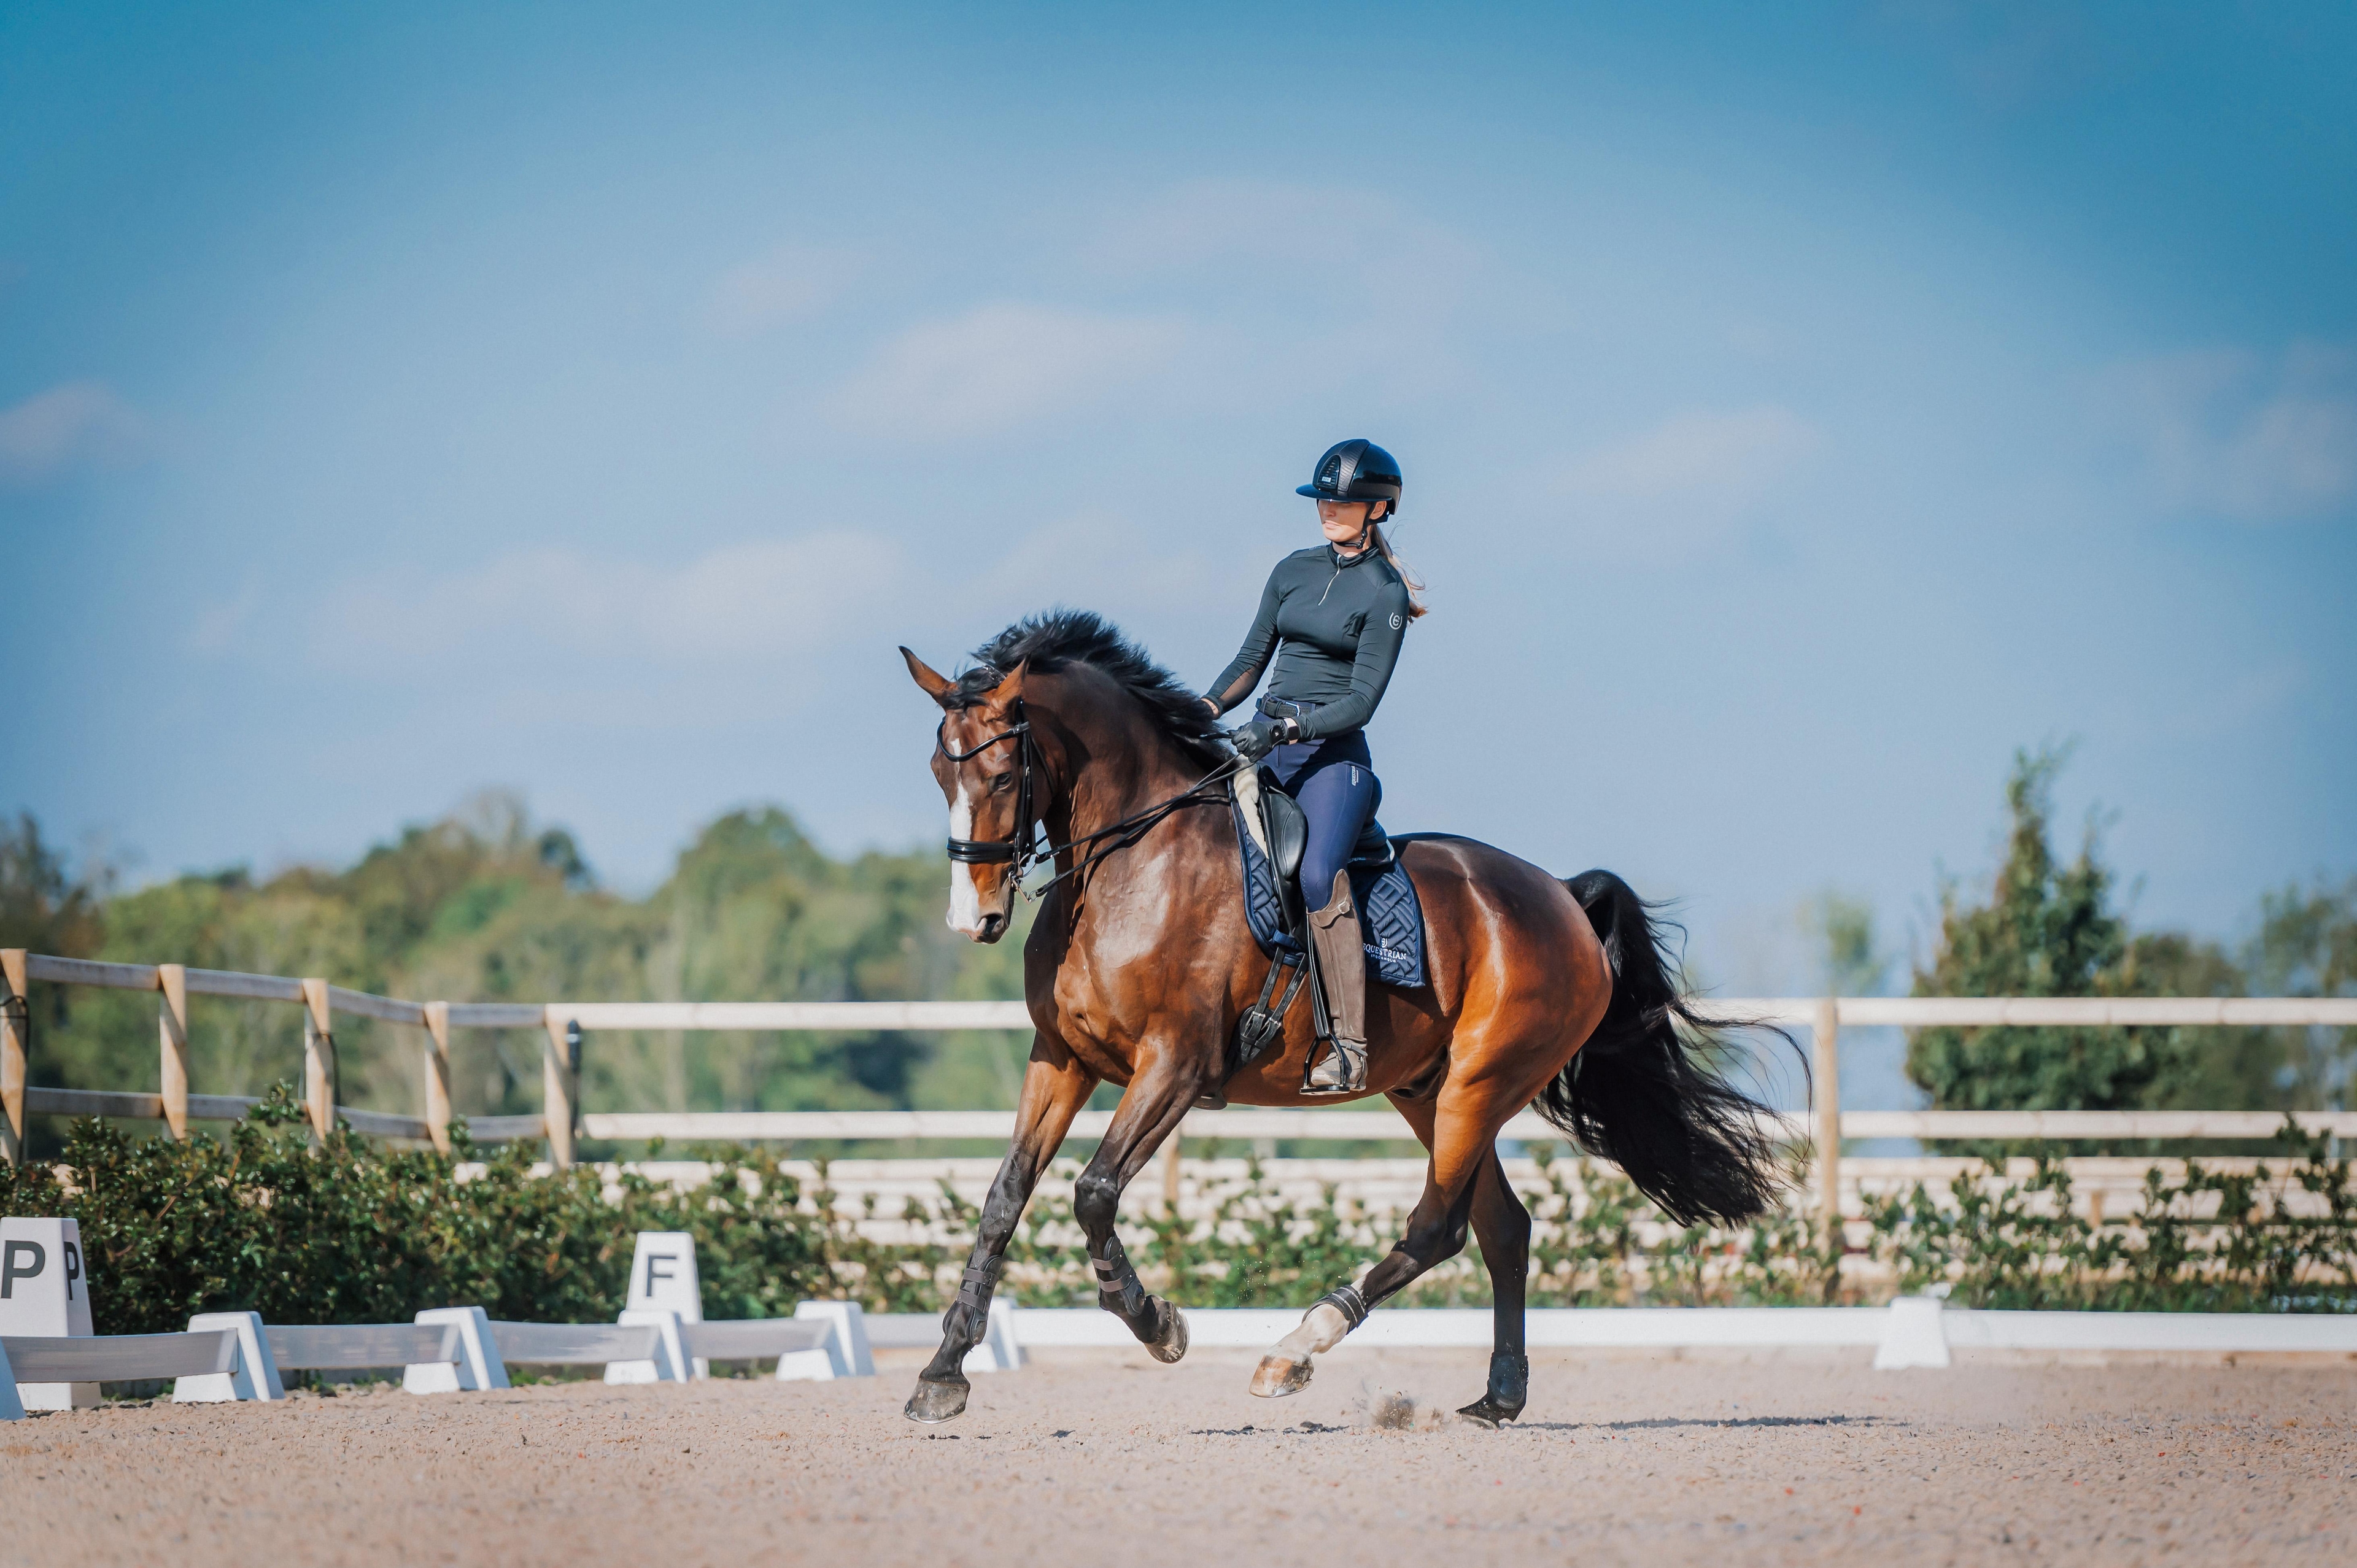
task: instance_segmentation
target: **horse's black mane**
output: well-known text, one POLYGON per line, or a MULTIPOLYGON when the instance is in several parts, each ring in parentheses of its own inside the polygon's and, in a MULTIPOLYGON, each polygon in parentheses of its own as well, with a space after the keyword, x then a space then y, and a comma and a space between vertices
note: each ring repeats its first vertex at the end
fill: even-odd
POLYGON ((1207 769, 1227 758, 1218 725, 1202 700, 1106 619, 1092 612, 1060 607, 1022 618, 974 650, 975 665, 963 672, 942 700, 946 708, 962 709, 981 699, 1019 664, 1040 672, 1051 672, 1071 662, 1086 663, 1113 679, 1143 704, 1158 728, 1207 769))

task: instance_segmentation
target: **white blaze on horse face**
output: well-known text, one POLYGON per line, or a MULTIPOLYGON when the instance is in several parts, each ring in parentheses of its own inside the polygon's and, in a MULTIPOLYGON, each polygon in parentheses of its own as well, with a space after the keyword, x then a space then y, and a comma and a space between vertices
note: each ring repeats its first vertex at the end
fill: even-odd
MULTIPOLYGON (((947 925, 952 929, 972 939, 981 932, 980 897, 972 865, 953 860, 950 865, 951 884, 947 925)), ((972 838, 974 819, 970 790, 962 779, 950 814, 949 837, 963 840, 972 838)))

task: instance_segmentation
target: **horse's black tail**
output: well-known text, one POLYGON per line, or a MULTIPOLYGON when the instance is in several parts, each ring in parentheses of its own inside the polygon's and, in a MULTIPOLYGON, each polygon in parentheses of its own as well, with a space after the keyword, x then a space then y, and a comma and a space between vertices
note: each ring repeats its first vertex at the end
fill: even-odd
POLYGON ((1636 1187, 1681 1224, 1742 1221, 1770 1208, 1781 1178, 1774 1152, 1758 1120, 1765 1108, 1714 1072, 1706 1060, 1730 1029, 1748 1026, 1747 1021, 1705 1016, 1686 999, 1678 965, 1643 902, 1620 876, 1596 869, 1564 880, 1600 938, 1614 977, 1609 1005, 1596 1031, 1538 1099, 1539 1112, 1590 1153, 1617 1164, 1636 1187))

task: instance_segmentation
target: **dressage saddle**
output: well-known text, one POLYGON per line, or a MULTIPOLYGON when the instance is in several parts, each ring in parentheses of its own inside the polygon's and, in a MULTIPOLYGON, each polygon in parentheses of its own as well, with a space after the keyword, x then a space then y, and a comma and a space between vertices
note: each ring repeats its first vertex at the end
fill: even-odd
MULTIPOLYGON (((1298 873, 1306 852, 1308 831, 1307 817, 1299 804, 1264 774, 1259 793, 1262 823, 1276 883, 1284 929, 1307 947, 1306 916, 1298 873)), ((1397 857, 1390 836, 1371 812, 1356 839, 1348 868, 1354 873, 1384 871, 1397 857)))
MULTIPOLYGON (((1277 787, 1273 776, 1263 769, 1238 788, 1239 805, 1254 811, 1275 884, 1279 925, 1293 940, 1292 951, 1275 953, 1256 1004, 1241 1015, 1220 1083, 1197 1101, 1212 1109, 1225 1104, 1224 1085, 1229 1079, 1281 1038, 1284 1017, 1303 988, 1310 992, 1317 1036, 1329 1041, 1334 1036, 1322 984, 1314 983, 1315 959, 1298 875, 1308 839, 1306 815, 1297 800, 1277 787)), ((1350 870, 1380 873, 1392 866, 1397 855, 1389 836, 1371 813, 1354 843, 1350 870)))

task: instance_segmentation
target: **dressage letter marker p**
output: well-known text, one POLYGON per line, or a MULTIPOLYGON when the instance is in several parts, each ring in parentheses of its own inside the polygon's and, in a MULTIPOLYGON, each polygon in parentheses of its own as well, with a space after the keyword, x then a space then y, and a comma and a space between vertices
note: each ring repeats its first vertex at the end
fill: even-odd
POLYGON ((46 1251, 41 1245, 34 1241, 11 1239, 0 1244, 0 1299, 13 1298, 15 1283, 19 1277, 29 1279, 37 1277, 44 1272, 46 1264, 46 1251))
MULTIPOLYGON (((83 1254, 76 1219, 9 1218, 0 1220, 0 1336, 48 1337, 88 1337, 93 1333, 83 1254)), ((27 1410, 57 1410, 97 1405, 100 1392, 97 1382, 19 1384, 22 1403, 27 1410)))

